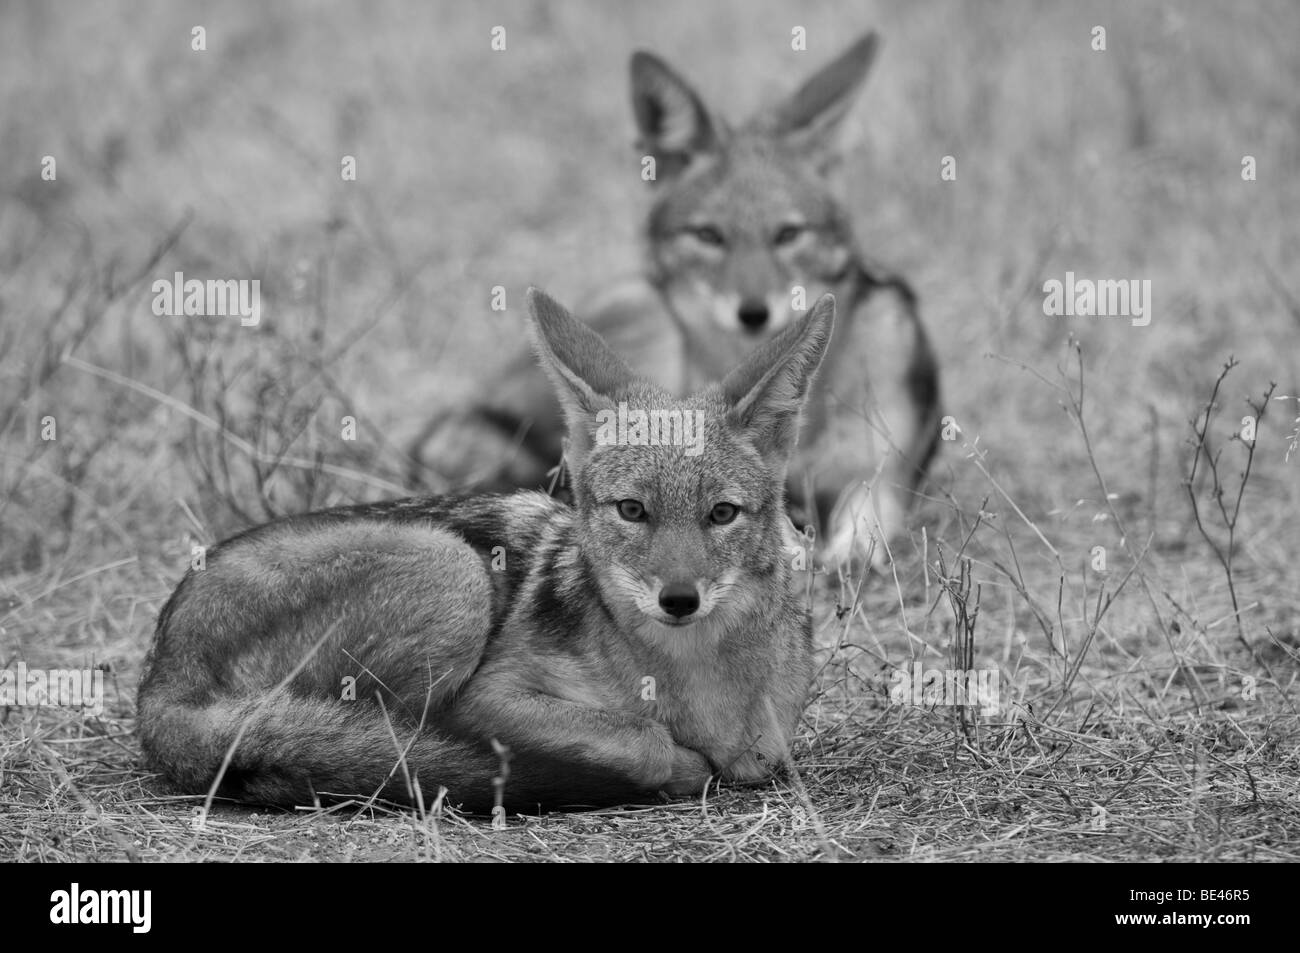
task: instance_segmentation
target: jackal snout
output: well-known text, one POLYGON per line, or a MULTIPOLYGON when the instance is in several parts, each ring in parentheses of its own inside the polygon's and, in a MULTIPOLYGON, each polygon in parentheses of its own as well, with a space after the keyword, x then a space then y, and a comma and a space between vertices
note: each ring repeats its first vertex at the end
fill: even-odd
POLYGON ((700 605, 700 596, 694 581, 681 579, 677 579, 664 584, 659 591, 658 604, 663 610, 676 619, 683 619, 695 613, 700 605))
MULTIPOLYGON (((742 497, 737 490, 725 494, 748 505, 749 514, 740 515, 741 504, 718 504, 738 511, 727 524, 689 525, 692 521, 666 514, 665 525, 655 525, 658 520, 642 523, 603 524, 591 546, 593 553, 609 554, 612 567, 607 573, 617 593, 616 599, 625 600, 645 619, 669 627, 687 627, 713 618, 726 619, 743 609, 747 601, 740 594, 750 590, 764 570, 763 559, 754 555, 770 548, 771 531, 763 518, 754 519, 764 506, 751 497, 742 497)), ((698 510, 692 501, 685 504, 692 516, 698 510)), ((664 508, 679 504, 667 504, 660 499, 654 501, 664 508)), ((666 511, 657 507, 656 517, 666 511)))
POLYGON ((771 288, 729 290, 726 282, 705 278, 684 286, 670 285, 667 289, 684 319, 693 319, 698 323, 700 315, 707 315, 718 331, 754 342, 761 340, 781 330, 799 317, 801 312, 795 309, 789 287, 805 287, 804 299, 813 300, 831 289, 826 283, 801 276, 794 276, 785 283, 779 282, 771 288))
POLYGON ((720 560, 735 558, 709 538, 710 533, 691 525, 688 520, 675 519, 674 524, 652 529, 644 567, 646 594, 643 605, 651 610, 651 618, 668 625, 686 625, 708 616, 716 605, 716 598, 703 599, 712 587, 711 570, 716 570, 720 560))

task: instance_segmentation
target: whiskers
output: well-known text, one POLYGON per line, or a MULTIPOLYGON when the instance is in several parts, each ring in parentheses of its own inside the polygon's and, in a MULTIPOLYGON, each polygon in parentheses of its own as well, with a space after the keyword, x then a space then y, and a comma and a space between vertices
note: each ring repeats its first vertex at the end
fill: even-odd
POLYGON ((659 596, 664 582, 656 576, 646 580, 629 567, 614 562, 604 571, 607 583, 621 599, 632 605, 640 613, 668 632, 690 631, 706 621, 724 623, 746 613, 758 604, 758 587, 737 568, 726 569, 713 581, 696 581, 701 601, 695 612, 683 620, 684 625, 674 624, 674 619, 659 605, 659 596))

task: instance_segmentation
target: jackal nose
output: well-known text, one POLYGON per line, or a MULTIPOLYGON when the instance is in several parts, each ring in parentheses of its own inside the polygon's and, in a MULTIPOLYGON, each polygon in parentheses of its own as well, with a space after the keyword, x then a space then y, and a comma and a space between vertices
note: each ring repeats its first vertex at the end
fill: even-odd
POLYGON ((668 613, 677 618, 682 618, 693 613, 698 609, 700 602, 698 594, 693 584, 684 582, 673 582, 664 586, 659 595, 659 605, 668 613))
POLYGON ((770 315, 767 305, 762 301, 755 302, 743 302, 738 309, 738 316, 741 323, 746 329, 751 331, 760 329, 768 322, 770 315))

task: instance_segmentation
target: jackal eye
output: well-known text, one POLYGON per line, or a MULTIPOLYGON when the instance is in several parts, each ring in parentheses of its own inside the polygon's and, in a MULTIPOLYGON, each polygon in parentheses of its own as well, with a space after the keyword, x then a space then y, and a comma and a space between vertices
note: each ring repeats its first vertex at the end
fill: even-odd
POLYGON ((697 240, 706 245, 717 247, 725 245, 725 238, 722 233, 717 227, 710 225, 701 225, 688 228, 689 233, 697 240))
POLYGON ((793 224, 789 224, 781 227, 777 232, 773 240, 775 246, 782 246, 791 244, 798 240, 806 232, 806 227, 802 225, 793 224))
POLYGON ((724 525, 732 522, 736 517, 739 511, 737 506, 727 502, 721 502, 714 505, 710 513, 710 521, 715 525, 724 525))
POLYGON ((645 508, 641 502, 630 499, 626 499, 617 502, 616 505, 620 517, 626 521, 637 522, 645 521, 648 517, 645 508))

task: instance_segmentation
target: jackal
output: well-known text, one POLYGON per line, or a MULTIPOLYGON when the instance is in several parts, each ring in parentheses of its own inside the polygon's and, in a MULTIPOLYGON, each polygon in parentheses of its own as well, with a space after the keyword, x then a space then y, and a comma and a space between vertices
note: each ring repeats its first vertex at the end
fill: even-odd
MULTIPOLYGON (((911 289, 902 279, 867 266, 858 249, 846 210, 831 182, 838 154, 835 133, 867 75, 877 48, 875 33, 865 36, 808 80, 797 92, 734 129, 709 108, 686 80, 655 55, 638 51, 631 60, 632 99, 642 152, 655 160, 655 195, 646 226, 646 272, 640 279, 614 286, 584 309, 583 317, 636 369, 679 396, 714 380, 797 318, 796 304, 832 291, 838 303, 837 331, 807 410, 801 446, 790 468, 792 515, 821 529, 821 558, 834 565, 870 558, 878 566, 903 528, 905 514, 936 447, 940 429, 938 368, 911 289)), ((426 465, 459 483, 497 489, 546 485, 560 456, 563 421, 540 376, 518 363, 490 398, 433 419, 412 446, 415 479, 426 465)))
POLYGON ((190 570, 163 609, 139 694, 139 735, 149 763, 182 789, 275 805, 370 796, 430 803, 442 785, 450 803, 481 811, 492 807, 499 777, 501 802, 509 808, 601 804, 701 791, 711 777, 740 780, 764 778, 785 763, 813 673, 811 618, 784 497, 787 462, 794 453, 802 408, 831 336, 834 306, 831 296, 755 351, 724 379, 683 400, 634 375, 591 330, 541 293, 529 292, 536 352, 565 409, 574 504, 533 491, 465 498, 419 498, 333 509, 266 523, 213 547, 202 570, 190 570))

